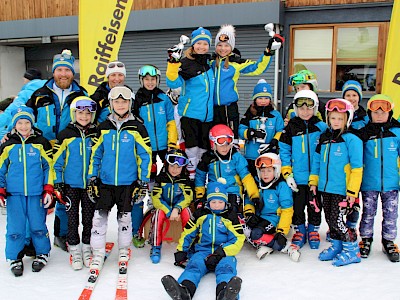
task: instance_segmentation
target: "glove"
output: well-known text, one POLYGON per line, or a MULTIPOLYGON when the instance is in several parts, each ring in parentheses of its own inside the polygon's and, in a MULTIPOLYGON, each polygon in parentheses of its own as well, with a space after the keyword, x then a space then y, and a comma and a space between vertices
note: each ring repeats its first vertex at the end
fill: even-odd
POLYGON ((145 182, 141 180, 138 180, 134 182, 133 187, 132 198, 134 202, 134 203, 138 203, 142 201, 143 201, 143 199, 148 193, 148 184, 145 182))
POLYGON ((275 234, 273 239, 271 247, 275 250, 277 251, 281 251, 285 247, 287 243, 287 239, 283 233, 282 231, 278 230, 275 234))
POLYGON ((194 206, 196 210, 197 209, 204 207, 205 200, 204 197, 202 198, 196 198, 194 202, 194 206))
POLYGON ((63 200, 64 188, 64 184, 62 183, 56 183, 54 186, 54 195, 53 195, 56 201, 58 201, 60 203, 65 205, 65 201, 63 200))
POLYGON ((339 207, 340 211, 345 215, 348 215, 353 209, 353 204, 355 203, 351 203, 345 199, 344 199, 339 203, 339 207))
POLYGON ((259 198, 254 198, 252 199, 251 199, 254 204, 256 211, 262 211, 262 210, 264 207, 264 202, 259 198))
POLYGON ((3 207, 3 209, 6 205, 5 199, 6 197, 6 192, 5 188, 0 188, 0 207, 3 207))
POLYGON ((168 54, 168 62, 173 63, 177 63, 179 62, 181 58, 183 53, 183 49, 180 48, 179 45, 175 45, 173 46, 167 50, 168 54))
POLYGON ((280 35, 279 34, 275 34, 268 42, 268 44, 265 51, 265 55, 270 56, 274 55, 276 50, 279 50, 284 42, 284 38, 280 35))
POLYGON ((45 184, 43 190, 43 195, 42 199, 43 207, 47 209, 49 208, 53 208, 55 203, 53 196, 54 190, 53 186, 48 184, 45 184))
POLYGON ((318 195, 316 195, 312 192, 311 191, 312 196, 311 194, 311 201, 309 201, 310 205, 314 210, 317 214, 318 213, 321 211, 321 207, 322 205, 319 200, 317 196, 318 195))
POLYGON ((246 225, 250 228, 254 228, 259 225, 260 219, 257 215, 256 215, 252 213, 248 213, 246 216, 246 225))
POLYGON ((215 271, 216 267, 222 258, 224 258, 226 255, 224 251, 221 246, 215 250, 213 254, 208 255, 205 260, 205 262, 206 266, 209 271, 215 271))
POLYGON ((87 188, 87 193, 89 198, 92 203, 97 203, 98 200, 100 196, 99 194, 100 178, 99 180, 96 176, 90 178, 87 188))
POLYGON ((183 251, 178 251, 174 253, 175 258, 175 262, 174 264, 175 266, 179 266, 185 269, 188 258, 187 257, 187 253, 183 251))
POLYGON ((299 192, 298 188, 293 176, 293 173, 291 173, 286 179, 286 181, 288 185, 292 190, 292 191, 297 192, 299 192))
POLYGON ((247 132, 247 136, 249 140, 254 139, 260 138, 261 139, 265 138, 266 134, 265 130, 261 129, 255 130, 257 129, 249 128, 247 132))

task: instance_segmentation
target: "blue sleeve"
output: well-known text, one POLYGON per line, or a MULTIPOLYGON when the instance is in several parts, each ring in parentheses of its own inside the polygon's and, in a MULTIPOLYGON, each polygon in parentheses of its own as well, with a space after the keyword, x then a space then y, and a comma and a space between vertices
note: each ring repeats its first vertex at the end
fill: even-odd
POLYGON ((247 140, 245 136, 245 133, 247 129, 248 131, 248 126, 244 125, 245 124, 240 124, 239 127, 239 135, 240 139, 247 140))

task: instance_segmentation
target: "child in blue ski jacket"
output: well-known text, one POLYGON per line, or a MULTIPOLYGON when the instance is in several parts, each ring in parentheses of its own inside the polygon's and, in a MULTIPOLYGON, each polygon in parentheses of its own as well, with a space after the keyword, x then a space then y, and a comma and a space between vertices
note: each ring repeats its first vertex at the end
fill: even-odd
POLYGON ((344 221, 344 217, 351 209, 360 190, 363 168, 363 157, 362 142, 360 138, 351 132, 350 126, 353 116, 354 111, 353 107, 349 101, 342 99, 332 99, 327 102, 326 107, 327 115, 326 117, 329 128, 320 136, 318 145, 315 151, 309 180, 310 190, 316 195, 317 189, 322 195, 325 218, 330 230, 331 240, 332 246, 320 253, 319 258, 322 261, 332 260, 333 266, 341 266, 361 262, 360 255, 357 239, 356 229, 347 227, 344 221))
POLYGON ((229 208, 227 190, 223 182, 210 182, 207 187, 207 202, 204 208, 198 209, 187 224, 180 238, 175 255, 175 265, 183 266, 187 263, 185 270, 181 275, 177 282, 171 275, 167 275, 162 278, 162 283, 167 292, 172 299, 192 299, 199 284, 202 277, 209 272, 215 272, 217 285, 216 290, 216 299, 237 299, 241 284, 241 279, 237 276, 237 261, 235 257, 240 251, 243 245, 245 237, 238 219, 236 213, 229 208), (187 259, 189 250, 194 242, 194 253, 187 262, 187 259))
POLYGON ((254 163, 260 152, 260 147, 264 147, 269 144, 277 146, 280 135, 284 127, 283 119, 280 113, 274 109, 272 101, 272 91, 270 85, 265 80, 261 79, 254 88, 253 95, 253 102, 247 110, 239 125, 239 137, 245 141, 244 156, 247 160, 250 173, 255 177, 258 175, 254 163))
POLYGON ((374 227, 374 222, 377 210, 379 195, 382 202, 383 219, 382 224, 382 239, 383 251, 387 254, 388 258, 391 262, 400 262, 398 246, 394 242, 397 235, 398 208, 399 174, 400 136, 400 123, 393 118, 393 103, 390 97, 386 95, 378 94, 370 98, 367 111, 370 121, 361 131, 364 142, 364 169, 361 189, 363 208, 362 216, 359 229, 362 240, 360 243, 360 249, 361 257, 366 258, 369 256, 373 239, 374 227))
POLYGON ((53 205, 53 182, 52 149, 48 140, 43 137, 41 132, 32 126, 35 122, 32 108, 21 106, 12 112, 12 120, 13 128, 7 141, 0 146, 0 205, 4 207, 4 202, 7 194, 7 226, 5 255, 10 262, 11 272, 16 276, 22 276, 24 268, 22 259, 19 255, 24 248, 27 220, 30 229, 30 233, 36 252, 36 257, 32 263, 32 272, 39 272, 47 264, 51 247, 46 222, 47 209, 53 205))

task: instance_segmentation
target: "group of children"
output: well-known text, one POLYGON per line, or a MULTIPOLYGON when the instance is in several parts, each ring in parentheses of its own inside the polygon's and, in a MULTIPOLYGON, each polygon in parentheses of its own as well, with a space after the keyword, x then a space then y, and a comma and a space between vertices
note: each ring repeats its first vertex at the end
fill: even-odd
POLYGON ((173 299, 192 299, 202 276, 211 271, 217 274, 216 298, 222 300, 237 299, 242 280, 237 276, 235 256, 241 249, 246 238, 255 248, 259 260, 275 251, 287 253, 295 261, 299 260, 300 250, 308 240, 311 249, 318 249, 320 244, 321 211, 324 210, 332 246, 318 254, 321 261, 331 260, 336 267, 358 262, 370 254, 378 195, 383 201, 383 217, 382 244, 391 262, 399 262, 399 252, 396 245, 399 179, 397 163, 400 151, 400 124, 393 117, 393 103, 387 95, 376 95, 369 99, 366 112, 359 104, 362 98, 362 86, 356 81, 345 82, 342 98, 328 100, 324 115, 319 112, 316 75, 305 69, 290 77, 289 82, 296 90, 292 106, 284 119, 274 107, 271 86, 261 79, 254 88, 252 103, 240 121, 236 83, 240 74, 257 75, 265 71, 273 54, 272 42, 284 42, 280 36, 273 37, 258 61, 245 60, 233 52, 235 45, 235 35, 233 26, 223 25, 217 35, 215 56, 211 57, 208 53, 211 42, 211 32, 201 27, 192 32, 191 45, 182 59, 177 46, 168 50, 167 85, 173 89, 181 88, 177 109, 180 117, 180 128, 175 124, 174 105, 160 87, 160 70, 148 64, 139 69, 140 88, 135 95, 129 87, 122 85, 111 88, 108 95, 109 115, 97 126, 98 103, 87 96, 76 97, 70 107, 71 123, 60 133, 53 148, 33 126, 36 122, 31 108, 21 106, 13 114, 13 129, 8 140, 0 147, 0 206, 8 199, 6 258, 11 261, 11 270, 15 276, 22 276, 24 267, 20 253, 24 246, 26 223, 28 219, 36 254, 32 267, 33 271, 40 271, 48 261, 50 245, 46 224, 46 209, 54 205, 53 196, 67 207, 68 221, 67 243, 72 267, 77 270, 87 267, 101 269, 104 261, 108 216, 113 206, 117 206, 119 261, 129 260, 131 241, 138 247, 145 245, 139 229, 143 218, 143 200, 147 194, 151 198, 152 221, 150 237, 152 263, 160 263, 164 223, 167 219, 181 221, 184 229, 175 254, 175 264, 186 268, 178 280, 169 275, 162 277, 164 288, 173 299), (361 243, 357 243, 357 224, 361 202, 363 210, 360 226, 361 243), (235 146, 239 137, 245 141, 243 156, 235 146), (178 133, 181 129, 186 149, 178 149, 178 133), (83 222, 82 240, 78 232, 80 208, 83 222), (162 169, 157 173, 157 155, 163 163, 162 169), (294 230, 292 240, 287 242, 291 224, 294 230), (357 198, 361 189, 362 201, 357 198), (18 217, 23 211, 25 218, 18 217))

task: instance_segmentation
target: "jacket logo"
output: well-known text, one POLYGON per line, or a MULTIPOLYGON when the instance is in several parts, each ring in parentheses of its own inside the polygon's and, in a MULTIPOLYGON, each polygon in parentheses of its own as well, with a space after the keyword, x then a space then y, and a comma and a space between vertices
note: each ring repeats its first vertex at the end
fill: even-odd
POLYGON ((274 203, 275 201, 275 199, 274 199, 272 194, 270 194, 268 200, 267 199, 268 203, 274 203))
POLYGON ((161 115, 165 114, 165 112, 163 108, 161 107, 160 106, 158 114, 161 115))
POLYGON ((32 147, 30 147, 28 154, 28 156, 35 156, 36 154, 36 153, 32 147))
POLYGON ((126 143, 130 142, 130 139, 129 139, 127 134, 125 133, 121 141, 121 142, 126 143))
POLYGON ((395 144, 392 140, 390 143, 390 145, 388 149, 389 151, 394 152, 392 151, 397 151, 396 146, 395 148, 395 144))
POLYGON ((341 149, 339 145, 334 153, 334 155, 339 157, 342 156, 343 152, 342 154, 341 149))

